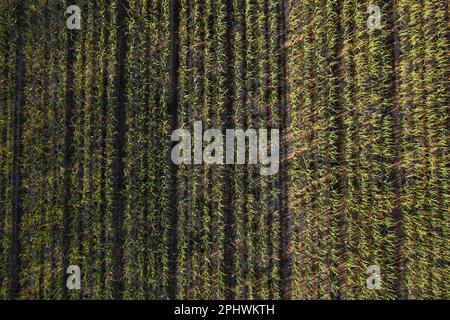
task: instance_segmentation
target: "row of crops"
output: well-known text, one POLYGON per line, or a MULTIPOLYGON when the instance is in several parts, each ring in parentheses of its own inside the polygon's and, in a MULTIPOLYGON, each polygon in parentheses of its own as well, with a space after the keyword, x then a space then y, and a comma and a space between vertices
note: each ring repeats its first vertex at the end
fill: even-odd
POLYGON ((0 299, 318 299, 449 299, 449 188, 448 3, 438 0, 286 0, 97 0, 57 1, 3 0, 0 5, 0 299), (259 165, 175 164, 170 159, 172 131, 178 128, 192 129, 195 121, 203 121, 203 128, 278 129, 280 133, 280 165, 277 175, 261 176, 259 165), (67 30, 65 9, 74 3, 81 8, 81 30, 67 30), (66 267, 77 264, 81 270, 81 290, 66 289, 66 267), (373 3, 381 8, 381 29, 367 28, 367 7, 373 3), (381 287, 378 291, 367 285, 369 266, 379 267, 381 287))

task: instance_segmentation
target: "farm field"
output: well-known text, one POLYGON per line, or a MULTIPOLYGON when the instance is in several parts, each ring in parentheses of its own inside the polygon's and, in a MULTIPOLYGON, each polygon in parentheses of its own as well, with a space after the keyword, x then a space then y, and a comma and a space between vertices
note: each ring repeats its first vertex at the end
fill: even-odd
POLYGON ((450 223, 449 6, 444 0, 87 0, 65 1, 42 0, 0 0, 0 299, 450 299, 450 223), (176 164, 171 160, 172 134, 178 127, 193 131, 195 121, 202 121, 204 129, 278 129, 280 161, 275 175, 260 175, 261 164, 176 164), (73 264, 81 269, 81 290, 69 290, 66 269, 73 264), (68 29, 69 5, 80 7, 80 28, 68 29), (369 28, 370 5, 380 7, 380 28, 369 28))

